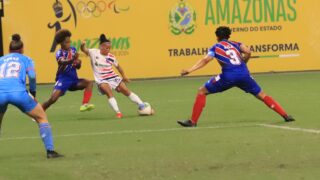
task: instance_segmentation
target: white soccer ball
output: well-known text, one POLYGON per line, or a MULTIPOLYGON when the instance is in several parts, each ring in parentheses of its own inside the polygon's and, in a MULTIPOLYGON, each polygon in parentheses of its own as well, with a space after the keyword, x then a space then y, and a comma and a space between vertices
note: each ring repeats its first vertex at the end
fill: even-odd
POLYGON ((154 110, 149 103, 145 102, 145 107, 144 108, 140 110, 140 108, 138 111, 139 115, 143 116, 147 116, 152 115, 154 114, 154 110))

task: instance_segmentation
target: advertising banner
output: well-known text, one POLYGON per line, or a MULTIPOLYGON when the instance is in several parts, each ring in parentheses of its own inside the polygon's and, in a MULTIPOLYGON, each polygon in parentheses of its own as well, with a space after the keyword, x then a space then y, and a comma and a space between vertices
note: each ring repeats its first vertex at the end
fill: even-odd
MULTIPOLYGON (((295 0, 163 0, 159 1, 153 0, 30 0, 4 0, 5 15, 3 19, 3 32, 5 53, 7 53, 11 35, 16 32, 21 35, 25 45, 25 54, 35 61, 38 79, 40 83, 54 82, 57 65, 55 58, 55 53, 60 47, 54 41, 54 35, 61 28, 69 29, 72 33, 72 45, 78 49, 83 63, 78 75, 85 78, 93 79, 91 67, 89 63, 89 59, 80 52, 80 43, 85 40, 87 48, 99 48, 98 38, 102 32, 112 41, 112 52, 117 58, 129 78, 147 78, 179 76, 181 69, 190 67, 199 59, 207 54, 209 48, 217 42, 214 33, 215 29, 220 26, 229 26, 233 32, 231 36, 231 40, 242 42, 251 48, 253 57, 248 64, 251 72, 258 72, 320 70, 319 50, 320 30, 319 12, 320 1, 316 0, 301 1, 295 0)), ((214 62, 192 75, 206 75, 217 74, 221 71, 218 63, 214 62)))

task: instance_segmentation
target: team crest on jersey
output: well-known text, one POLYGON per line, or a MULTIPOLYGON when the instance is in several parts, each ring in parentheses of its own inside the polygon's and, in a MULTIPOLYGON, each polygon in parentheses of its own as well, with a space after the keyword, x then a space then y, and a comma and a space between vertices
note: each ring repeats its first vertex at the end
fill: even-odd
POLYGON ((196 26, 196 13, 194 9, 187 3, 185 1, 187 0, 180 0, 171 10, 169 15, 170 25, 170 30, 172 34, 177 35, 183 34, 183 33, 188 35, 192 34, 195 30, 196 26))

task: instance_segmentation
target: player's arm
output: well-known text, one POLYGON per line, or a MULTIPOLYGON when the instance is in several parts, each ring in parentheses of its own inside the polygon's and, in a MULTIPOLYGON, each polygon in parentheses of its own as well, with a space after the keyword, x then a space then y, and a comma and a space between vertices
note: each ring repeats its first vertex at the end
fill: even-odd
POLYGON ((86 47, 85 44, 86 44, 84 40, 81 44, 81 48, 80 48, 82 52, 88 56, 89 56, 89 51, 86 47))
POLYGON ((122 67, 118 64, 119 65, 115 66, 120 74, 121 74, 122 77, 124 82, 127 83, 131 82, 130 81, 126 76, 122 67))
POLYGON ((242 44, 240 45, 240 49, 243 55, 243 60, 246 64, 248 62, 251 56, 251 52, 250 47, 249 49, 246 45, 242 44))
POLYGON ((75 60, 79 58, 79 54, 80 53, 76 52, 73 60, 75 60))
POLYGON ((27 68, 27 73, 29 81, 29 90, 30 94, 32 94, 35 99, 36 95, 36 75, 34 67, 34 64, 32 60, 30 58, 29 61, 27 68))
POLYGON ((213 61, 213 56, 212 56, 208 54, 208 55, 198 61, 195 65, 188 69, 187 70, 185 69, 181 71, 181 76, 184 76, 189 74, 197 70, 202 68, 208 64, 212 59, 213 61))
POLYGON ((73 62, 73 61, 68 59, 64 57, 59 57, 57 60, 58 64, 61 65, 72 64, 73 62))
POLYGON ((57 61, 59 65, 61 65, 72 64, 74 60, 78 59, 79 55, 80 54, 76 52, 74 58, 72 59, 71 60, 65 57, 61 56, 62 57, 57 57, 57 61))

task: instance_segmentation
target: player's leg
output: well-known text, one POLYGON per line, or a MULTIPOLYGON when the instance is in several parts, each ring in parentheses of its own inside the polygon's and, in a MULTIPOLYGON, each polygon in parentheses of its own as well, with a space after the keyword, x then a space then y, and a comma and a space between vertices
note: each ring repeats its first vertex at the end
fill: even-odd
POLYGON ((63 95, 64 93, 64 91, 57 89, 55 89, 52 94, 50 98, 45 102, 42 104, 42 106, 45 112, 52 104, 54 104, 59 98, 59 97, 63 95))
POLYGON ((206 97, 209 92, 206 87, 203 87, 199 88, 196 99, 194 104, 192 113, 191 120, 194 124, 198 124, 197 123, 202 112, 206 104, 206 97))
POLYGON ((55 152, 54 149, 52 133, 50 125, 47 119, 46 113, 44 111, 41 105, 34 100, 27 92, 19 92, 15 93, 10 100, 10 103, 17 107, 23 112, 33 118, 38 124, 40 133, 40 137, 41 137, 45 147, 47 151, 47 156, 48 158, 52 158, 61 157, 61 155, 55 152))
POLYGON ((260 100, 264 102, 268 107, 272 109, 284 118, 286 122, 293 121, 294 121, 294 119, 286 113, 284 109, 281 106, 281 105, 276 102, 272 97, 267 95, 263 92, 261 88, 251 76, 250 76, 243 78, 239 84, 238 83, 238 87, 247 92, 250 93, 260 100))
POLYGON ((136 94, 128 89, 128 88, 124 82, 121 82, 117 88, 116 90, 129 98, 133 103, 137 104, 139 109, 141 110, 141 109, 145 108, 145 104, 144 103, 137 94, 136 94))
POLYGON ((191 118, 190 120, 182 121, 178 121, 178 124, 185 127, 192 127, 196 126, 202 112, 206 104, 206 96, 209 92, 205 86, 198 88, 198 92, 193 106, 191 118))
POLYGON ((8 104, 7 99, 7 95, 4 95, 7 93, 3 93, 1 94, 0 95, 0 134, 1 136, 2 128, 2 123, 4 115, 7 109, 8 104))
POLYGON ((294 121, 294 118, 286 113, 286 112, 278 102, 274 100, 271 96, 268 96, 265 92, 261 91, 255 96, 255 97, 264 102, 266 105, 277 113, 284 118, 285 121, 288 122, 294 121))
POLYGON ((90 100, 92 96, 93 82, 86 79, 79 79, 79 80, 76 84, 73 90, 83 90, 84 88, 84 92, 82 104, 80 107, 80 111, 82 112, 86 111, 90 111, 90 110, 94 109, 94 105, 93 104, 89 104, 90 100))
POLYGON ((109 104, 116 113, 117 118, 122 118, 122 114, 119 109, 116 99, 115 99, 113 94, 112 89, 108 83, 101 83, 100 85, 99 83, 99 87, 98 85, 100 91, 108 97, 108 100, 109 104))
POLYGON ((0 107, 0 137, 2 133, 1 132, 2 132, 2 121, 3 121, 3 118, 6 110, 6 107, 5 110, 3 108, 0 107), (3 111, 4 110, 4 111, 3 111))
POLYGON ((30 111, 25 113, 34 119, 38 124, 40 133, 40 137, 41 137, 44 144, 45 148, 47 152, 47 158, 55 158, 62 157, 64 156, 54 151, 54 146, 52 132, 51 127, 47 119, 47 116, 40 104, 39 103, 30 111))
POLYGON ((5 113, 0 113, 0 137, 1 135, 2 125, 2 121, 5 113))
POLYGON ((196 99, 193 106, 192 115, 190 120, 182 121, 178 121, 179 124, 185 127, 192 127, 196 126, 204 108, 206 104, 206 97, 207 95, 224 91, 234 86, 233 85, 233 84, 225 80, 221 80, 220 75, 210 79, 203 87, 199 88, 196 98, 196 99))

